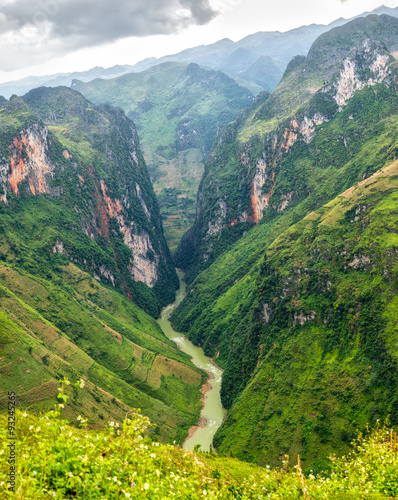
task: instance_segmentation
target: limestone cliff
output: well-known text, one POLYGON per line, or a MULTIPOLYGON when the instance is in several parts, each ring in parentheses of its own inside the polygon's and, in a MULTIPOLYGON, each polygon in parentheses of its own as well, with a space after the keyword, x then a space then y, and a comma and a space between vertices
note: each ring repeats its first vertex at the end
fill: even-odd
POLYGON ((1 137, 0 182, 0 200, 9 205, 11 198, 16 200, 45 195, 76 213, 81 233, 90 240, 82 246, 99 245, 98 250, 91 255, 77 247, 73 235, 55 234, 51 254, 60 254, 90 270, 96 278, 114 287, 123 289, 134 300, 142 303, 141 292, 133 283, 141 282, 150 288, 154 303, 159 300, 157 307, 150 306, 155 315, 160 306, 172 300, 177 281, 172 260, 162 233, 161 217, 141 152, 134 124, 120 110, 106 106, 96 107, 76 92, 66 88, 42 89, 29 92, 23 99, 14 98, 1 110, 3 125, 1 137))
POLYGON ((59 194, 59 191, 50 187, 54 174, 55 167, 48 158, 48 130, 46 126, 36 123, 17 133, 7 148, 9 154, 4 157, 0 166, 0 183, 3 193, 0 200, 7 203, 7 192, 19 196, 23 184, 23 189, 28 191, 33 195, 37 195, 46 193, 59 194))

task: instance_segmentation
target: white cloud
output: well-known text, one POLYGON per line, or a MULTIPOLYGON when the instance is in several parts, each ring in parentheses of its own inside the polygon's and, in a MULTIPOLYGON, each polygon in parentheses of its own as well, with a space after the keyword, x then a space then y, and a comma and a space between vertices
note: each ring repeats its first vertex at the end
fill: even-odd
POLYGON ((210 22, 217 14, 207 0, 114 0, 43 0, 36 2, 29 0, 6 1, 0 8, 0 67, 7 71, 31 64, 37 64, 56 56, 60 56, 82 48, 98 46, 128 37, 144 37, 161 34, 166 35, 176 33, 192 25, 204 25, 210 22))

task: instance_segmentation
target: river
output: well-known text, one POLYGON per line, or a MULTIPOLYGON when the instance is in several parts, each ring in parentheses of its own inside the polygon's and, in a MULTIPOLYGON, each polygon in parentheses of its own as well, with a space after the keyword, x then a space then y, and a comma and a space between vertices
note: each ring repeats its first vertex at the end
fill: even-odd
POLYGON ((186 285, 182 278, 184 273, 177 271, 180 281, 180 287, 176 295, 176 300, 163 309, 161 316, 158 322, 166 336, 177 344, 181 350, 191 356, 193 364, 206 371, 209 375, 208 381, 211 387, 205 394, 204 404, 201 414, 202 419, 207 424, 203 427, 196 428, 195 432, 184 442, 183 448, 189 450, 193 450, 196 445, 200 445, 202 451, 209 451, 215 433, 222 423, 225 414, 225 410, 221 403, 220 395, 222 371, 221 369, 213 365, 209 357, 205 356, 202 348, 196 346, 180 333, 175 332, 172 328, 168 318, 172 311, 178 306, 185 296, 186 290, 186 285))

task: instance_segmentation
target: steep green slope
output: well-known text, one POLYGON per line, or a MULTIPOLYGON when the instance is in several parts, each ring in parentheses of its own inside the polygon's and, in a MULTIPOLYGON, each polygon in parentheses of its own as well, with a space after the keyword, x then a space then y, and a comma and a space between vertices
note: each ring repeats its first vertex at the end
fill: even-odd
POLYGON ((250 309, 245 319, 251 321, 248 328, 236 330, 228 363, 229 370, 223 386, 226 401, 233 395, 239 378, 233 373, 245 371, 248 384, 231 409, 223 426, 214 440, 220 451, 259 463, 278 462, 284 452, 294 457, 298 452, 306 462, 312 464, 332 451, 343 452, 357 429, 390 415, 391 422, 398 426, 398 401, 396 391, 398 372, 397 286, 398 220, 396 210, 398 198, 398 163, 394 162, 291 227, 269 245, 258 275, 250 309))
MULTIPOLYGON (((278 463, 284 452, 301 453, 312 465, 334 447, 342 452, 353 430, 376 416, 384 417, 391 411, 394 424, 398 425, 393 380, 397 373, 395 354, 386 338, 397 336, 379 317, 390 313, 385 297, 396 295, 395 272, 389 262, 391 255, 377 254, 373 261, 379 271, 385 267, 379 281, 371 272, 362 274, 361 259, 350 246, 360 238, 360 232, 352 233, 349 248, 338 249, 348 254, 345 270, 337 253, 329 269, 326 259, 332 248, 310 254, 311 239, 293 253, 299 236, 308 223, 305 217, 360 181, 369 178, 397 158, 398 103, 396 83, 396 62, 384 44, 392 38, 392 26, 398 31, 398 23, 387 18, 386 25, 378 24, 380 39, 370 40, 365 35, 357 44, 356 22, 346 28, 354 33, 351 46, 344 48, 343 61, 335 57, 333 75, 317 92, 310 87, 320 75, 320 67, 313 65, 313 72, 300 80, 312 58, 293 60, 278 90, 265 101, 260 97, 250 110, 222 132, 206 168, 198 199, 198 216, 193 230, 186 235, 177 253, 179 263, 187 269, 188 295, 172 316, 175 327, 185 332, 224 368, 222 399, 229 413, 215 440, 219 450, 253 461, 278 463), (377 344, 373 351, 365 341, 353 340, 356 331, 377 344), (333 421, 331 433, 324 434, 324 419, 333 421), (303 309, 303 294, 311 291, 312 297, 303 309), (340 337, 354 344, 346 346, 340 351, 340 337), (332 293, 326 288, 330 273, 337 280, 330 284, 332 293), (329 391, 328 384, 333 376, 337 384, 329 391), (338 396, 350 386, 351 396, 338 396), (271 268, 264 261, 265 253, 272 262, 271 268), (358 325, 351 331, 352 324, 357 313, 358 325), (277 243, 293 240, 290 247, 277 243), (359 290, 358 296, 352 293, 351 285, 359 290), (315 260, 311 267, 304 262, 315 260), (275 392, 271 382, 276 379, 275 392)), ((397 216, 392 209, 375 223, 383 238, 391 240, 397 216)), ((369 199, 370 206, 396 188, 393 174, 387 173, 387 189, 383 183, 368 188, 375 191, 376 200, 369 199)), ((341 229, 330 227, 330 241, 338 243, 348 228, 341 229)), ((334 33, 322 41, 325 52, 330 49, 328 42, 336 37, 334 33)), ((312 238, 317 238, 316 226, 311 229, 312 238)), ((374 18, 369 18, 369 25, 374 27, 374 18)))
MULTIPOLYGON (((328 184, 329 175, 323 175, 327 167, 336 171, 346 165, 375 132, 372 128, 382 119, 396 113, 394 74, 396 63, 390 52, 397 50, 398 20, 384 16, 369 16, 327 33, 314 43, 307 58, 297 57, 291 61, 280 84, 271 96, 260 94, 250 109, 243 112, 239 118, 220 132, 216 145, 207 163, 199 190, 196 221, 191 231, 185 235, 176 254, 177 264, 186 269, 188 282, 208 266, 249 228, 264 218, 273 219, 289 207, 297 206, 310 195, 316 204, 329 199, 360 178, 353 176, 345 186, 345 177, 337 174, 339 185, 330 192, 328 187, 323 195, 319 190, 328 184), (368 93, 348 111, 350 100, 357 91, 381 84, 380 90, 368 93), (343 122, 333 121, 340 111, 345 113, 343 122), (336 48, 335 39, 345 41, 336 48), (323 177, 327 184, 318 183, 323 177)), ((373 171, 361 173, 368 175, 373 171)))
POLYGON ((76 92, 66 88, 48 89, 42 88, 8 102, 0 112, 0 334, 1 410, 6 411, 8 391, 15 391, 20 402, 38 409, 49 409, 57 393, 57 380, 65 376, 81 377, 89 388, 86 398, 75 397, 71 415, 79 413, 89 416, 94 425, 101 425, 109 418, 121 417, 138 406, 158 426, 153 430, 163 439, 181 441, 198 418, 203 374, 164 337, 155 320, 137 306, 157 317, 160 307, 173 299, 178 280, 163 234, 160 215, 133 124, 120 109, 95 106, 76 92))
POLYGON ((193 223, 195 212, 194 204, 199 182, 203 172, 203 164, 213 145, 219 125, 224 125, 233 120, 241 109, 250 105, 253 99, 252 93, 221 72, 202 68, 195 64, 173 63, 165 63, 140 73, 131 74, 112 80, 95 80, 89 83, 73 81, 73 87, 81 92, 89 99, 96 103, 107 103, 122 107, 126 113, 137 125, 144 154, 159 201, 164 220, 165 234, 171 248, 175 249, 182 235, 193 223))
POLYGON ((155 425, 154 432, 163 440, 182 440, 187 434, 188 428, 196 423, 200 406, 200 388, 203 376, 165 337, 154 320, 121 295, 104 287, 91 277, 65 260, 58 263, 62 274, 52 280, 32 276, 13 266, 0 263, 0 313, 1 317, 0 338, 0 410, 6 412, 9 391, 15 391, 20 405, 37 410, 48 410, 54 403, 57 393, 57 381, 65 376, 74 379, 83 379, 87 390, 81 394, 75 393, 72 404, 67 411, 68 418, 74 419, 78 413, 89 419, 92 426, 104 426, 109 419, 122 418, 134 408, 140 407, 144 414, 150 417, 155 425))

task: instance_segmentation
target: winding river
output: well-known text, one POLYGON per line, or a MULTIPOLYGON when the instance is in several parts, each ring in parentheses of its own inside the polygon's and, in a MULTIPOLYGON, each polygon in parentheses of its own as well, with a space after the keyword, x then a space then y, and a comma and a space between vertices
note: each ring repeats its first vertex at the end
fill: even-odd
POLYGON ((222 370, 213 365, 209 357, 205 356, 202 348, 196 346, 180 333, 175 332, 172 328, 168 318, 172 311, 178 306, 185 296, 186 290, 186 285, 182 278, 184 273, 177 271, 180 281, 180 287, 176 295, 176 300, 162 310, 161 317, 158 322, 166 336, 177 344, 180 349, 191 356, 193 364, 206 371, 209 375, 208 383, 212 387, 205 393, 204 400, 204 404, 201 414, 201 420, 206 425, 199 427, 195 427, 191 429, 190 435, 183 444, 183 448, 189 450, 193 450, 196 445, 200 445, 202 451, 208 451, 212 443, 213 437, 223 420, 225 414, 225 410, 221 404, 220 395, 222 370))

